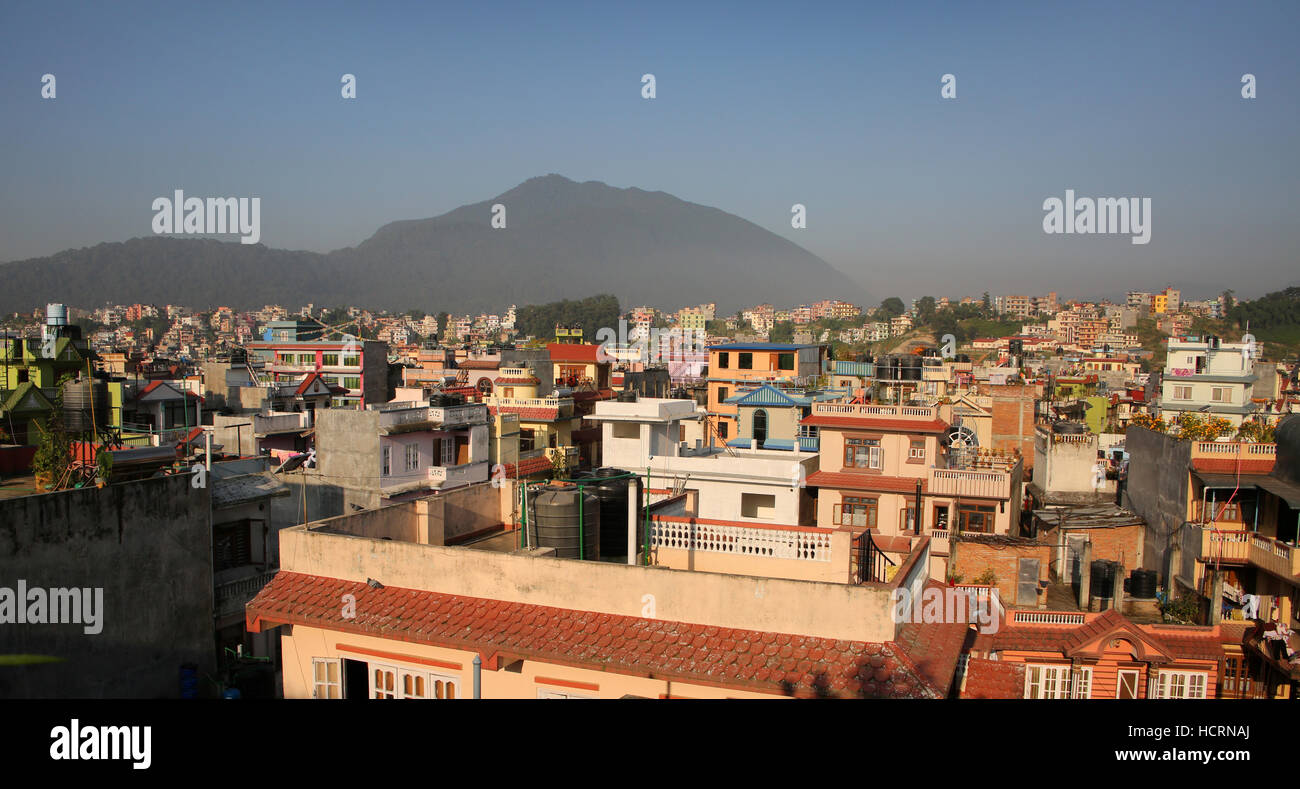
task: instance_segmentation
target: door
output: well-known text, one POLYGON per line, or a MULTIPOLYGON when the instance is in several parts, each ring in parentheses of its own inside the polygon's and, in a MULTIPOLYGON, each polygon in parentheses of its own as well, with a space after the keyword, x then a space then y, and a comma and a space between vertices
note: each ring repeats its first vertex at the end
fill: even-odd
POLYGON ((1119 670, 1117 678, 1117 698, 1122 699, 1134 699, 1138 698, 1139 671, 1135 670, 1119 670))
POLYGON ((1038 586, 1040 566, 1040 559, 1033 559, 1023 558, 1018 560, 1018 570, 1016 604, 1020 606, 1038 606, 1038 586))
POLYGON ((1065 564, 1066 580, 1077 589, 1081 579, 1081 558, 1083 551, 1083 546, 1088 539, 1084 536, 1068 535, 1066 541, 1065 554, 1065 564))

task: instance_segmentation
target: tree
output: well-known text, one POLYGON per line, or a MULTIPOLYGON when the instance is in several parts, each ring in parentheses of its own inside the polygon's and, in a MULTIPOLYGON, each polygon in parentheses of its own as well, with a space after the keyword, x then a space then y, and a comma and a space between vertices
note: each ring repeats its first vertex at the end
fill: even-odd
POLYGON ((1231 289, 1227 289, 1221 295, 1221 303, 1222 313, 1225 317, 1232 311, 1235 304, 1234 295, 1235 291, 1231 289))
POLYGON ((992 308, 992 304, 989 292, 985 291, 983 294, 982 303, 983 309, 986 314, 991 312, 992 308))
POLYGON ((769 335, 769 342, 786 343, 793 342, 794 334, 793 322, 784 321, 774 323, 769 335))
POLYGON ((918 315, 918 322, 923 325, 928 325, 934 322, 936 311, 936 300, 931 296, 924 296, 919 300, 917 305, 918 315))
POLYGON ((888 297, 881 302, 880 309, 890 316, 894 317, 902 315, 905 310, 904 304, 899 297, 888 297))

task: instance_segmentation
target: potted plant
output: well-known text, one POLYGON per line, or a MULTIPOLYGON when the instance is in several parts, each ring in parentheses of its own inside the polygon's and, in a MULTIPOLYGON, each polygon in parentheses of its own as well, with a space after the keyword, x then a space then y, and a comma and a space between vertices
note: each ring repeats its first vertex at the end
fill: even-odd
POLYGON ((113 460, 111 452, 101 447, 96 454, 96 485, 101 488, 106 485, 112 472, 113 460))

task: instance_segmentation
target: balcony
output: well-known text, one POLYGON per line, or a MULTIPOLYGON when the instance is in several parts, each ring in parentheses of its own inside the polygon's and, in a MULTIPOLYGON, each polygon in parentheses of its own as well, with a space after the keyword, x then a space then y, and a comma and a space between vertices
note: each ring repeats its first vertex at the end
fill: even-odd
POLYGON ((1243 523, 1228 523, 1229 529, 1202 528, 1200 559, 1207 563, 1221 562, 1232 564, 1248 564, 1283 578, 1294 579, 1300 576, 1300 550, 1288 543, 1263 535, 1245 530, 1243 523))
POLYGON ((264 415, 259 414, 253 416, 253 433, 257 436, 264 436, 272 434, 303 431, 311 427, 311 412, 286 412, 274 413, 264 415))
POLYGON ((811 416, 858 417, 931 420, 939 418, 938 407, 836 403, 814 403, 811 412, 811 416))
POLYGON ((486 406, 475 404, 458 406, 442 407, 418 406, 403 406, 380 411, 379 424, 381 433, 388 434, 433 429, 451 429, 486 423, 489 417, 486 406))
POLYGON ((242 578, 221 583, 215 584, 214 614, 218 619, 238 615, 242 618, 245 605, 279 572, 273 569, 259 572, 242 578))
POLYGON ((1204 457, 1222 459, 1242 459, 1263 460, 1275 458, 1277 453, 1276 444, 1266 443, 1221 442, 1209 441, 1198 441, 1193 443, 1191 455, 1192 459, 1204 457))
POLYGON ((952 496, 965 496, 998 499, 1009 499, 1012 492, 1012 480, 1015 474, 1007 471, 976 471, 945 469, 928 469, 928 491, 934 494, 952 496))
POLYGON ((487 405, 510 412, 520 413, 528 419, 527 412, 536 409, 556 410, 555 420, 573 417, 573 397, 521 398, 493 397, 484 399, 487 405))
POLYGON ((435 487, 446 489, 488 480, 488 461, 479 461, 453 466, 436 466, 427 468, 427 478, 435 487))

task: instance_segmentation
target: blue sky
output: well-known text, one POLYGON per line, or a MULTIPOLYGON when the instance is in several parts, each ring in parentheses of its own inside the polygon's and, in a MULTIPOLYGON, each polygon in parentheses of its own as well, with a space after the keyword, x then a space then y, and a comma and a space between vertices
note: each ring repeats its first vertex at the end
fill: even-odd
POLYGON ((7 2, 0 15, 0 261, 150 234, 151 200, 170 194, 262 196, 262 243, 322 251, 359 243, 388 221, 437 215, 547 173, 665 192, 736 214, 797 242, 860 281, 875 297, 1057 291, 1064 297, 1098 297, 1173 284, 1197 298, 1231 287, 1247 297, 1300 282, 1300 222, 1296 221, 1300 3, 950 3, 866 4, 362 3, 80 4, 7 2), (1143 247, 1122 236, 1049 236, 1042 232, 1042 201, 1071 187, 1080 196, 1152 197, 1152 240, 1143 247), (642 100, 640 76, 649 71, 657 78, 657 99, 642 100), (940 76, 957 75, 957 99, 940 100, 940 76), (1256 74, 1258 99, 1240 98, 1241 74, 1256 74), (808 206, 808 229, 789 227, 794 202, 808 206), (357 75, 358 99, 341 99, 340 76, 357 75), (57 76, 57 99, 40 99, 40 78, 57 76))

